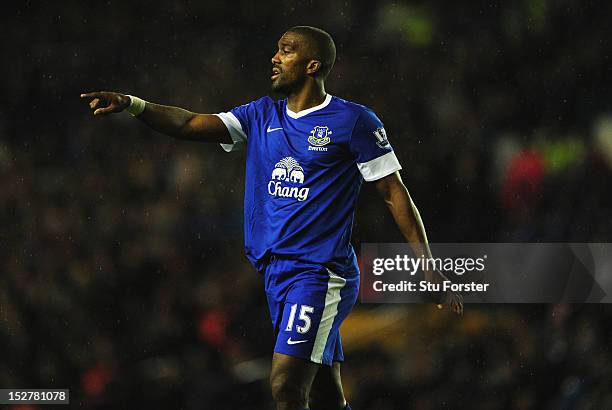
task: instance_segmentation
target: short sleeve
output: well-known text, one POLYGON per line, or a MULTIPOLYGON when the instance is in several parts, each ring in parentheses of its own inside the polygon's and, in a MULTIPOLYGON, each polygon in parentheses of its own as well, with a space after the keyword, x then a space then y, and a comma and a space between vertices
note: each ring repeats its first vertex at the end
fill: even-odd
POLYGON ((231 109, 230 111, 216 114, 225 125, 229 132, 233 142, 232 144, 220 144, 223 149, 227 152, 235 151, 241 149, 246 143, 251 125, 256 114, 257 109, 257 105, 260 100, 257 100, 231 109))
POLYGON ((391 174, 401 169, 401 166, 387 138, 385 129, 382 123, 374 113, 368 109, 364 109, 360 114, 354 127, 350 143, 350 149, 356 159, 357 166, 365 181, 375 181, 391 174))

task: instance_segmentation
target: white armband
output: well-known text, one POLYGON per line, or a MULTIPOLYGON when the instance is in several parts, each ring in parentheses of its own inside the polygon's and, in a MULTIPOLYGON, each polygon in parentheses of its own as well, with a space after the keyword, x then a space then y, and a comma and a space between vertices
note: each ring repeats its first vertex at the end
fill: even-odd
POLYGON ((130 99, 130 105, 124 110, 126 111, 133 116, 137 116, 141 114, 144 110, 146 105, 146 101, 134 96, 128 95, 127 95, 130 99))

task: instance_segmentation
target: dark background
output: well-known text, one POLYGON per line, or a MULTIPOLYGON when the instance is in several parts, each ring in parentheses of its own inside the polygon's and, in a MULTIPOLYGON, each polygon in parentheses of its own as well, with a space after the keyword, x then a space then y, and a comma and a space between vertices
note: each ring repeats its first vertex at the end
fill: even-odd
MULTIPOLYGON (((201 112, 221 112, 269 93, 270 59, 284 30, 299 23, 323 27, 335 37, 339 58, 326 86, 329 93, 370 106, 382 120, 403 167, 402 176, 422 214, 431 242, 609 242, 612 231, 612 141, 610 3, 573 0, 497 2, 357 2, 327 0, 308 2, 197 1, 139 2, 26 2, 3 6, 0 28, 2 43, 0 128, 0 388, 71 388, 71 408, 269 409, 268 366, 273 344, 262 281, 245 260, 242 247, 242 207, 244 153, 226 154, 217 146, 177 141, 151 131, 126 114, 94 119, 79 95, 83 91, 114 90, 201 112)), ((419 305, 358 305, 343 328, 347 358, 343 376, 348 396, 355 409, 612 409, 611 308, 606 305, 468 305, 463 319, 419 305)), ((353 242, 400 242, 402 238, 372 185, 365 184, 358 208, 353 242)))

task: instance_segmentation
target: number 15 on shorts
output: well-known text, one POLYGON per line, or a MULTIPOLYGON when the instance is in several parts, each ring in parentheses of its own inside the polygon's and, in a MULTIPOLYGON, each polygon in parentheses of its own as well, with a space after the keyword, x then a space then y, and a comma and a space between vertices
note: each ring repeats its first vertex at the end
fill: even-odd
POLYGON ((293 330, 294 322, 296 326, 296 331, 301 334, 307 333, 310 329, 312 323, 310 315, 314 312, 314 307, 306 305, 293 304, 290 309, 290 312, 286 329, 285 330, 289 332, 293 330), (299 305, 300 307, 298 319, 298 323, 295 323, 295 318, 297 311, 299 305), (301 325, 299 322, 302 321, 301 325))

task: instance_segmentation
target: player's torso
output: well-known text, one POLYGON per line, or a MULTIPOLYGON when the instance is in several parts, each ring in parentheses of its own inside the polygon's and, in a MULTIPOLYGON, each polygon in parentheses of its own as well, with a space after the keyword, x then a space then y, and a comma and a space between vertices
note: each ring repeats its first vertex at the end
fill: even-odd
POLYGON ((259 179, 266 179, 268 193, 272 196, 280 198, 289 198, 306 201, 312 189, 322 189, 331 183, 330 179, 334 179, 349 164, 354 162, 349 149, 349 144, 354 120, 335 103, 305 115, 288 113, 282 100, 263 112, 256 124, 255 138, 251 137, 249 144, 249 155, 259 169, 259 179))

